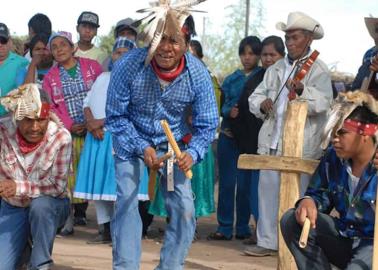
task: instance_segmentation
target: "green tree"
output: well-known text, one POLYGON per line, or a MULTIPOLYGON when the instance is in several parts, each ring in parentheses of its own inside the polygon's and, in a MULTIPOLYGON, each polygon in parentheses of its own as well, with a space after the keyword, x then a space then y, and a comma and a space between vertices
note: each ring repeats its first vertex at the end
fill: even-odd
POLYGON ((110 55, 112 51, 115 40, 114 36, 114 32, 115 26, 112 26, 111 30, 110 31, 107 35, 103 35, 99 37, 100 39, 100 45, 99 45, 101 49, 102 49, 110 55))
MULTIPOLYGON (((218 33, 202 36, 201 39, 203 44, 206 57, 205 61, 213 72, 221 78, 229 74, 241 65, 238 55, 238 48, 240 41, 244 38, 245 32, 245 23, 246 5, 245 0, 238 0, 238 3, 226 7, 227 11, 227 18, 222 27, 222 33, 218 33)), ((261 34, 264 30, 263 24, 264 18, 264 9, 260 0, 252 0, 250 5, 249 34, 261 37, 261 34)), ((212 30, 213 26, 211 23, 207 23, 205 28, 212 30)))

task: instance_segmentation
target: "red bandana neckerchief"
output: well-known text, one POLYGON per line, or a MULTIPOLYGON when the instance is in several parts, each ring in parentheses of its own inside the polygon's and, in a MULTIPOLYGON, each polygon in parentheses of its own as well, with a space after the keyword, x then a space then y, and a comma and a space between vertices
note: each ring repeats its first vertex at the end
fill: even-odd
POLYGON ((16 137, 20 150, 22 154, 27 154, 33 151, 39 147, 43 140, 43 139, 39 142, 35 143, 31 143, 27 142, 20 132, 18 128, 16 132, 16 137))
POLYGON ((373 136, 376 132, 378 128, 378 125, 370 123, 366 124, 350 119, 348 119, 344 121, 343 127, 352 132, 354 132, 361 135, 373 136))
POLYGON ((174 71, 170 72, 163 72, 158 66, 155 60, 156 59, 152 59, 151 64, 154 71, 158 77, 162 80, 166 81, 171 82, 180 75, 184 68, 185 64, 185 58, 183 55, 178 66, 174 71))

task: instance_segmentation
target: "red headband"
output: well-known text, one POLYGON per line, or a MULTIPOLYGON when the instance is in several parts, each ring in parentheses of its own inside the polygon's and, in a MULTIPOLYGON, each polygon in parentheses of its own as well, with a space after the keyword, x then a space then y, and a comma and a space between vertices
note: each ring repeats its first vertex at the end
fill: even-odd
POLYGON ((355 120, 349 119, 348 119, 344 121, 343 127, 352 132, 354 132, 361 135, 373 136, 376 132, 378 128, 378 126, 377 124, 373 124, 371 123, 365 124, 355 120))
POLYGON ((50 105, 47 103, 43 102, 41 106, 41 110, 40 113, 39 118, 44 119, 48 118, 49 116, 50 109, 50 105))

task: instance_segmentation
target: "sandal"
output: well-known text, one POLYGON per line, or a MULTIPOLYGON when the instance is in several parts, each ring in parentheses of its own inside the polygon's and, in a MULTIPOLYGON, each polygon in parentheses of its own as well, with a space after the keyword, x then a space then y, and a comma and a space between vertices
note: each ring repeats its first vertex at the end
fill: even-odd
POLYGON ((232 240, 232 235, 228 237, 223 234, 219 232, 214 232, 216 233, 212 233, 208 235, 207 240, 228 240, 226 241, 232 240))

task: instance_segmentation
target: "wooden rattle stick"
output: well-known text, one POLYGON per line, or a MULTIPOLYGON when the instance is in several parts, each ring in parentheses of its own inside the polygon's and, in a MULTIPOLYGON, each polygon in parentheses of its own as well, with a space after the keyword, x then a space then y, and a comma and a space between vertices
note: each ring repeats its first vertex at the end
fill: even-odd
MULTIPOLYGON (((374 233, 373 250, 372 269, 373 270, 378 270, 378 232, 378 220, 377 207, 375 210, 375 216, 374 233)), ((376 196, 376 201, 375 205, 377 204, 378 198, 378 191, 377 189, 376 196)))
MULTIPOLYGON (((156 182, 157 174, 157 170, 155 170, 151 169, 150 172, 149 176, 148 193, 150 201, 154 200, 156 182)), ((156 163, 160 164, 160 163, 164 162, 172 156, 172 154, 171 153, 167 153, 162 156, 158 158, 158 162, 156 163)))
POLYGON ((299 247, 301 248, 305 248, 307 245, 308 237, 310 229, 310 224, 311 226, 310 220, 306 217, 302 230, 301 235, 299 241, 299 247))
POLYGON ((149 174, 148 191, 149 200, 152 201, 153 201, 155 194, 155 190, 157 174, 157 170, 153 170, 151 169, 149 174))
MULTIPOLYGON (((180 148, 179 148, 171 130, 166 120, 161 120, 160 122, 163 129, 165 133, 169 143, 172 147, 175 154, 178 159, 181 155, 182 154, 180 148)), ((185 172, 185 174, 186 178, 191 179, 193 175, 191 170, 189 170, 185 172)))

